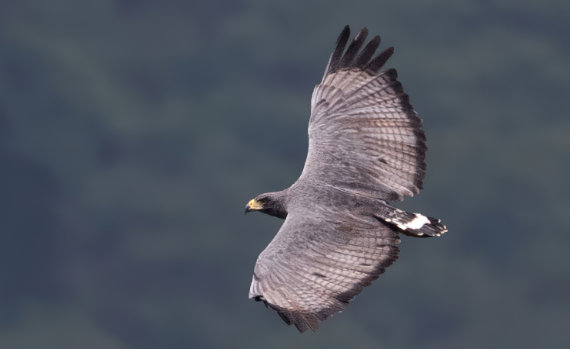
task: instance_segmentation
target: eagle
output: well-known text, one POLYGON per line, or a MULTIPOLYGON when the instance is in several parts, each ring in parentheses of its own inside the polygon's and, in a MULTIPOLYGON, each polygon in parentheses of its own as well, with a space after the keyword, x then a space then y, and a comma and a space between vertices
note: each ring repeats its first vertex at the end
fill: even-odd
POLYGON ((330 57, 322 81, 313 90, 308 130, 309 140, 308 152, 302 173, 295 183, 285 190, 261 194, 247 203, 246 212, 257 211, 284 219, 283 224, 273 239, 258 257, 254 270, 249 297, 275 310, 288 325, 293 325, 301 332, 318 329, 319 322, 344 309, 351 299, 382 274, 398 257, 400 238, 402 234, 414 237, 437 237, 448 231, 439 219, 401 210, 389 204, 420 192, 425 172, 426 138, 422 129, 422 123, 397 77, 396 69, 380 70, 395 51, 392 46, 375 56, 381 37, 375 36, 364 46, 369 31, 365 27, 357 34, 346 48, 350 35, 350 27, 346 26, 337 39, 336 47, 330 57))

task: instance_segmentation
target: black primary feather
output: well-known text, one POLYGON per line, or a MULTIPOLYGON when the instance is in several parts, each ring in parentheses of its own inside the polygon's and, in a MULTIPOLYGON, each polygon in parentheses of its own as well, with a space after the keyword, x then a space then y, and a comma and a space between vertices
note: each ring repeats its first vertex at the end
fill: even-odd
POLYGON ((365 47, 357 58, 355 66, 361 69, 364 69, 377 49, 380 43, 380 36, 376 35, 365 47))
POLYGON ((336 71, 345 48, 347 42, 350 35, 350 28, 347 24, 337 39, 336 45, 335 49, 331 55, 329 62, 325 71, 325 75, 336 71))
POLYGON ((340 64, 339 68, 351 67, 354 59, 362 46, 368 34, 367 28, 363 28, 356 36, 351 43, 342 58, 340 64))
POLYGON ((366 66, 366 70, 372 73, 377 73, 380 68, 382 68, 388 59, 392 56, 394 52, 394 47, 390 47, 381 53, 376 57, 366 66))

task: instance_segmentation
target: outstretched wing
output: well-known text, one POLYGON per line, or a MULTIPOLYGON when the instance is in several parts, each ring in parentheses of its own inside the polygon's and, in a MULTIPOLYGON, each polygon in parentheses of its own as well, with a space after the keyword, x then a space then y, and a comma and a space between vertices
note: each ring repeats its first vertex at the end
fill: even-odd
POLYGON ((356 215, 348 211, 338 212, 327 210, 312 212, 309 216, 305 210, 290 212, 276 236, 259 257, 256 264, 250 290, 249 297, 263 302, 278 313, 287 324, 296 326, 299 331, 304 332, 309 328, 315 331, 318 327, 318 322, 339 311, 356 295, 380 275, 384 269, 397 259, 399 236, 388 225, 370 216, 356 215))
POLYGON ((338 38, 336 49, 331 56, 322 81, 313 91, 311 116, 309 126, 309 149, 302 177, 307 177, 356 193, 386 200, 403 199, 405 195, 412 196, 421 190, 426 167, 424 160, 426 151, 425 136, 421 127, 421 122, 405 94, 394 69, 378 72, 393 52, 393 48, 389 48, 373 58, 381 37, 376 36, 361 50, 368 32, 365 28, 357 35, 344 53, 350 31, 347 25, 338 38))

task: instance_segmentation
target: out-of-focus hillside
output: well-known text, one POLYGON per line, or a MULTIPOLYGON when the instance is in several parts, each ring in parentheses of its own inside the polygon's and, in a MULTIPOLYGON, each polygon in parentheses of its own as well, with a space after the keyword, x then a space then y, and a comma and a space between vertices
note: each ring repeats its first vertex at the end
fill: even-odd
POLYGON ((3 0, 0 5, 0 348, 291 348, 368 347, 381 348, 569 348, 570 240, 570 114, 570 5, 564 1, 457 2, 452 0, 383 2, 357 1, 167 1, 3 0), (382 47, 395 46, 397 51, 387 66, 397 68, 403 84, 424 123, 428 139, 428 169, 424 192, 401 206, 442 218, 450 230, 442 239, 402 239, 400 259, 340 315, 324 322, 318 333, 301 335, 281 322, 276 314, 246 299, 255 259, 279 228, 279 220, 260 215, 243 216, 243 205, 256 194, 288 187, 299 175, 305 158, 310 95, 321 76, 337 35, 346 23, 356 31, 365 26, 382 36, 382 47))

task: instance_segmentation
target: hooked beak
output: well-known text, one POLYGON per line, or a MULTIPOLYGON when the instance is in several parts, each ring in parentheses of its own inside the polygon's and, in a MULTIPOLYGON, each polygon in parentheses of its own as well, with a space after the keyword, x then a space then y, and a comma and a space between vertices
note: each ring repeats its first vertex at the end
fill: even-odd
POLYGON ((244 214, 246 214, 251 211, 261 210, 262 208, 262 206, 260 202, 255 199, 251 199, 246 205, 244 214))

